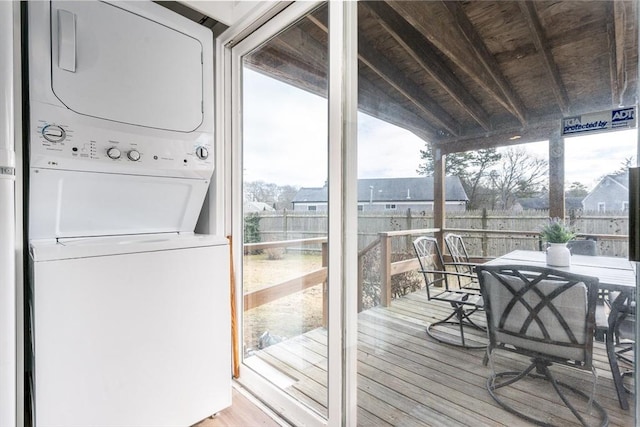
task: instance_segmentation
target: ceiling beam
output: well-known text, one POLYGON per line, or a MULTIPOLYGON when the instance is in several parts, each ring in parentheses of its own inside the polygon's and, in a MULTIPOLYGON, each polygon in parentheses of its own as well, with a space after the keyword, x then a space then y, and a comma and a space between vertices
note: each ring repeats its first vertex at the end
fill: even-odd
POLYGON ((547 140, 553 136, 559 134, 560 128, 561 118, 557 117, 549 117, 545 118, 540 118, 530 123, 525 127, 512 127, 501 129, 466 137, 437 142, 433 145, 442 149, 443 154, 500 147, 507 146, 516 145, 547 140))
POLYGON ((458 2, 433 2, 391 1, 387 0, 388 4, 401 15, 439 50, 467 74, 490 96, 518 120, 523 126, 526 122, 526 109, 501 72, 497 63, 474 28, 458 2), (426 7, 437 8, 438 16, 434 19, 424 19, 426 7))
MULTIPOLYGON (((418 85, 403 74, 388 60, 380 53, 362 38, 358 39, 358 59, 375 73, 383 80, 397 91, 420 111, 425 118, 435 122, 443 128, 443 133, 454 136, 459 135, 460 131, 460 125, 434 100, 418 85)), ((328 31, 326 25, 310 14, 307 18, 312 22, 325 31, 328 31)))
POLYGON ((612 107, 623 104, 623 98, 626 82, 626 77, 625 70, 626 66, 625 47, 625 25, 626 17, 625 2, 611 2, 607 4, 607 33, 610 51, 610 75, 612 100, 612 107))
POLYGON ((455 76, 454 72, 443 62, 437 54, 435 48, 399 14, 387 4, 381 1, 361 3, 368 7, 377 21, 415 61, 433 79, 479 124, 487 131, 491 128, 489 115, 469 93, 455 76))
POLYGON ((358 42, 358 54, 359 60, 373 71, 417 108, 421 112, 423 116, 438 123, 449 135, 460 135, 460 125, 430 96, 425 92, 423 88, 411 80, 397 69, 392 63, 363 39, 361 37, 358 42))
POLYGON ((554 59, 548 42, 544 34, 543 28, 532 1, 528 0, 518 2, 522 14, 529 28, 535 46, 539 53, 542 57, 545 68, 550 79, 551 87, 556 99, 561 112, 566 115, 570 113, 569 105, 570 105, 567 91, 563 83, 556 63, 554 59))

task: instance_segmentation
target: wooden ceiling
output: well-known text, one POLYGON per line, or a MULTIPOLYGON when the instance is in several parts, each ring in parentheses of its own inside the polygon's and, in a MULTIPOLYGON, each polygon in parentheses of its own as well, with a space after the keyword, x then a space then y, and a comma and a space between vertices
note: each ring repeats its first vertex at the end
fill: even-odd
MULTIPOLYGON (((638 7, 636 1, 362 1, 358 2, 359 94, 359 109, 377 118, 397 125, 442 148, 444 153, 543 140, 560 133, 560 119, 564 117, 638 104, 638 7)), ((246 58, 247 66, 314 93, 326 96, 328 60, 327 43, 327 9, 323 6, 246 58)))

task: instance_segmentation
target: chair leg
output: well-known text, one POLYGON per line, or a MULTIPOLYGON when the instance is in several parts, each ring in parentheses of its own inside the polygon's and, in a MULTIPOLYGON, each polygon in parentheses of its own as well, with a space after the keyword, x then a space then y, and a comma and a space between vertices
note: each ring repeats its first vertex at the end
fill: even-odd
POLYGON ((620 371, 616 355, 614 331, 610 327, 607 331, 605 338, 605 343, 609 364, 620 406, 624 410, 628 410, 629 406, 623 382, 623 377, 620 371))
POLYGON ((446 344, 461 347, 468 349, 482 349, 486 348, 486 344, 477 344, 479 345, 468 344, 465 338, 464 329, 466 327, 470 327, 477 330, 486 331, 485 328, 475 323, 470 317, 474 313, 478 310, 477 308, 466 310, 464 305, 461 304, 451 303, 451 305, 454 310, 448 317, 442 320, 429 324, 426 330, 427 335, 437 341, 446 344), (460 340, 452 340, 444 338, 435 333, 435 328, 441 325, 448 325, 457 326, 459 329, 460 340))
POLYGON ((545 380, 550 382, 562 401, 583 426, 588 426, 583 416, 579 413, 567 398, 562 389, 569 390, 578 396, 590 403, 591 407, 595 408, 600 415, 601 422, 600 426, 606 426, 609 424, 607 411, 596 401, 585 393, 565 383, 559 381, 554 377, 549 368, 551 363, 545 360, 533 359, 531 364, 524 370, 519 372, 515 371, 495 373, 492 369, 492 373, 487 380, 486 386, 492 398, 504 409, 530 422, 544 426, 551 426, 547 422, 534 418, 517 410, 501 399, 496 392, 500 388, 508 386, 526 377, 545 380), (533 369, 543 374, 532 373, 533 369))

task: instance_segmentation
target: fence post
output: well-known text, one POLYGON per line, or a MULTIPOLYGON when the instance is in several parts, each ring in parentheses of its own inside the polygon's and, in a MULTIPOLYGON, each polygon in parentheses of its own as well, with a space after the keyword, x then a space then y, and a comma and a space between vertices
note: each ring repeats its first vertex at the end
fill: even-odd
POLYGON ((283 222, 282 228, 283 232, 282 240, 288 240, 288 223, 287 208, 283 209, 283 214, 282 218, 283 222))
MULTIPOLYGON (((488 249, 488 236, 486 232, 482 234, 482 238, 481 245, 482 256, 486 258, 487 257, 488 249)), ((481 223, 481 228, 486 231, 488 224, 488 220, 487 209, 483 208, 482 212, 481 223)))
POLYGON ((381 257, 380 262, 380 278, 381 300, 381 306, 388 307, 391 303, 391 273, 390 269, 391 265, 391 255, 392 251, 391 242, 391 237, 384 233, 380 233, 380 253, 381 257))
MULTIPOLYGON (((412 215, 411 208, 407 208, 406 222, 407 226, 406 230, 411 230, 413 229, 412 222, 412 215)), ((407 235, 406 237, 405 235, 405 252, 410 253, 412 252, 412 239, 411 241, 412 236, 411 235, 407 235)))

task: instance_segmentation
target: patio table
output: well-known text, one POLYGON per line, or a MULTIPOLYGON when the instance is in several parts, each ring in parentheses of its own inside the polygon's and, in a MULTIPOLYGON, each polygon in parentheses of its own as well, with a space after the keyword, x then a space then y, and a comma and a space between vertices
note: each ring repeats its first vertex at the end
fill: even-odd
MULTIPOLYGON (((621 308, 625 300, 633 297, 636 286, 636 268, 634 263, 622 258, 599 256, 572 255, 570 267, 551 267, 556 269, 582 275, 597 277, 599 281, 599 289, 610 291, 620 291, 619 295, 612 304, 610 319, 618 319, 617 310, 621 308)), ((485 265, 505 265, 514 264, 546 267, 546 253, 538 251, 516 250, 489 261, 485 265)), ((607 341, 606 345, 609 362, 620 405, 625 411, 629 406, 623 383, 623 379, 618 366, 613 339, 616 324, 610 322, 607 333, 607 341)))

